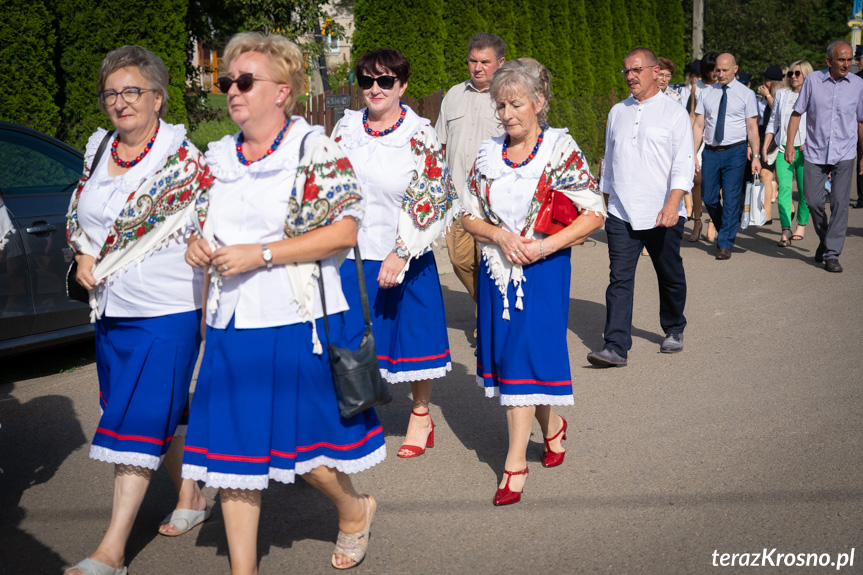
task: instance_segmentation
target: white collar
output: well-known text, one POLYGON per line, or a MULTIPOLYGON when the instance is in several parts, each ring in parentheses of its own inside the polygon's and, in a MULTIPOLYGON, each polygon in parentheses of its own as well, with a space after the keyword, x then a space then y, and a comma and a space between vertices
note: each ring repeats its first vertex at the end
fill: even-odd
POLYGON ((535 157, 525 166, 514 168, 510 167, 503 161, 502 154, 503 144, 507 134, 486 140, 481 144, 476 161, 477 168, 486 178, 497 179, 509 174, 515 174, 518 178, 535 179, 541 177, 556 144, 561 136, 568 133, 568 129, 552 128, 547 128, 543 137, 543 141, 535 157))
POLYGON ((361 110, 346 110, 341 122, 344 127, 340 129, 340 145, 346 149, 354 149, 362 147, 376 141, 385 146, 395 148, 399 148, 407 145, 418 130, 431 123, 428 119, 420 117, 409 106, 405 105, 406 113, 403 123, 398 129, 384 136, 376 137, 370 135, 364 130, 362 118, 365 108, 361 110))

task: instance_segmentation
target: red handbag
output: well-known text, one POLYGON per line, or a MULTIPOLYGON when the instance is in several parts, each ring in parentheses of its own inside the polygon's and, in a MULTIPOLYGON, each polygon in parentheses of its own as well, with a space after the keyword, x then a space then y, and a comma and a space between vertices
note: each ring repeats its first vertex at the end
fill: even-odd
POLYGON ((577 218, 579 214, 577 209, 570 199, 563 193, 550 190, 540 207, 535 221, 534 230, 551 235, 555 234, 564 229, 569 225, 577 218))

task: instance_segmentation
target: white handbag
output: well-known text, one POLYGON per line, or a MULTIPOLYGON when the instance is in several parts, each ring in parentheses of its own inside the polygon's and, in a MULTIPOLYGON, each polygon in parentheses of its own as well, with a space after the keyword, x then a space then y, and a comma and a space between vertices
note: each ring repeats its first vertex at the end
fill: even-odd
POLYGON ((747 182, 746 187, 743 213, 741 217, 740 228, 745 229, 750 226, 760 226, 765 224, 767 219, 764 206, 765 186, 760 180, 758 174, 754 174, 752 182, 747 182))

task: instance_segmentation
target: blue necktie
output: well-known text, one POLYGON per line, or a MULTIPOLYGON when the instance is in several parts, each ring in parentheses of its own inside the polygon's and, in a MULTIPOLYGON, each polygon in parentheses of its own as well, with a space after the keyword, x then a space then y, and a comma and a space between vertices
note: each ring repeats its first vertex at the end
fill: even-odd
POLYGON ((714 145, 721 145, 724 138, 724 132, 726 115, 727 101, 727 92, 728 86, 723 84, 722 91, 723 91, 720 102, 714 134, 714 145))

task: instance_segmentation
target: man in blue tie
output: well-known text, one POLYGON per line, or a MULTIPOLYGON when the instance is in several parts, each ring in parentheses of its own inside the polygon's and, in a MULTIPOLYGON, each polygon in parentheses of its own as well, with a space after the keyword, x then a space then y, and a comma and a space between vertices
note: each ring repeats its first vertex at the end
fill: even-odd
POLYGON ((697 102, 693 131, 695 150, 705 141, 701 166, 695 165, 702 173, 702 199, 717 230, 717 261, 730 259, 737 233, 746 165, 748 160, 752 160, 751 170, 753 174, 760 173, 760 141, 757 122, 758 112, 755 94, 743 84, 734 80, 738 67, 733 55, 726 53, 718 57, 716 63, 718 82, 704 89, 697 102))

